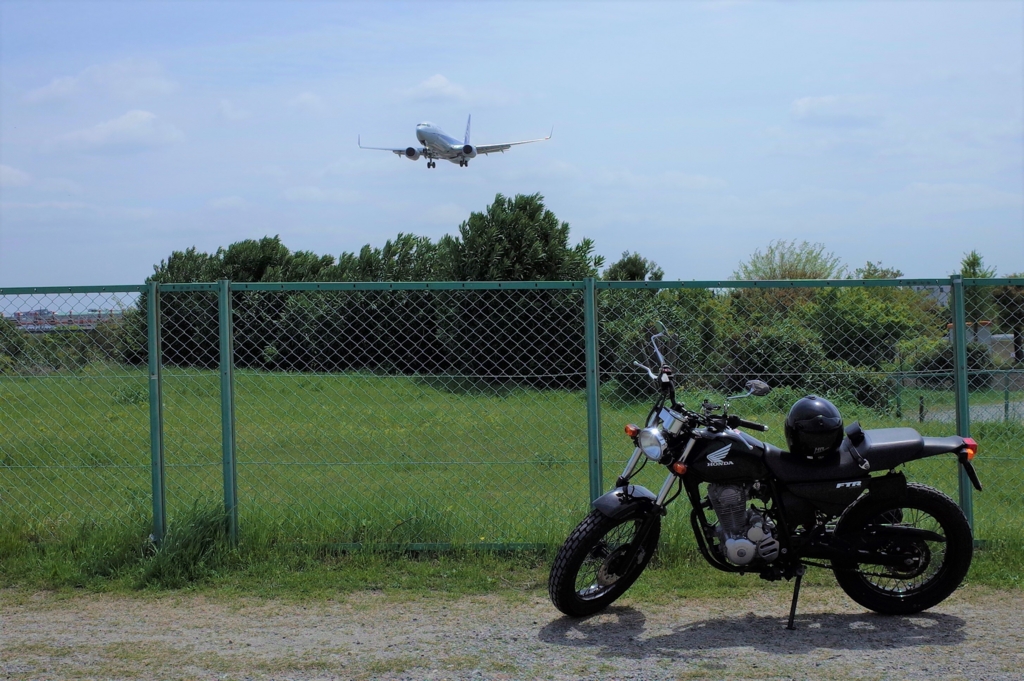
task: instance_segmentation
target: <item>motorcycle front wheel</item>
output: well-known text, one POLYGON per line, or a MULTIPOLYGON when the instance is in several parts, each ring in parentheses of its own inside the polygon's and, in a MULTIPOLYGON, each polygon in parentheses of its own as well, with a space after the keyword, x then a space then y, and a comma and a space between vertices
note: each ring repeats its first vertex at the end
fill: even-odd
POLYGON ((851 599, 871 610, 888 615, 908 615, 928 609, 944 600, 961 584, 969 569, 973 552, 973 539, 970 527, 961 509, 947 495, 927 486, 910 483, 903 499, 896 502, 872 499, 870 493, 860 498, 844 512, 836 526, 836 537, 869 537, 874 549, 882 554, 906 556, 906 565, 897 567, 832 560, 836 581, 851 599))
POLYGON ((566 615, 580 617, 599 612, 617 599, 634 583, 652 558, 660 537, 660 516, 651 517, 652 524, 633 560, 626 564, 632 545, 637 538, 645 519, 641 517, 611 519, 594 509, 572 532, 557 554, 549 578, 549 595, 556 608, 566 615))

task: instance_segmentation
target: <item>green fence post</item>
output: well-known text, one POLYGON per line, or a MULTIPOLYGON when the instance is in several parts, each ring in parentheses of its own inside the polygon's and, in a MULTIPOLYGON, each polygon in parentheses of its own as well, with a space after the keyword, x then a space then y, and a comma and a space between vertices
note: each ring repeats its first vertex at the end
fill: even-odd
POLYGON ((220 372, 221 390, 222 450, 224 505, 228 521, 229 540, 233 543, 237 543, 238 529, 235 428, 233 361, 233 331, 232 308, 230 293, 230 281, 221 278, 218 282, 219 288, 218 303, 219 317, 220 372))
POLYGON ((162 367, 159 301, 159 283, 150 281, 147 296, 147 342, 149 387, 151 470, 153 525, 152 536, 154 543, 159 544, 166 533, 166 499, 164 475, 164 454, 162 400, 162 367))
POLYGON ((584 305, 586 388, 587 399, 589 482, 591 502, 603 494, 603 470, 599 394, 599 380, 598 361, 599 355, 597 325, 597 313, 595 279, 590 277, 584 279, 584 305))
MULTIPOLYGON (((955 273, 951 278, 951 288, 953 308, 953 323, 951 335, 954 346, 954 382, 956 393, 956 416, 957 434, 963 437, 970 437, 970 413, 966 343, 966 327, 963 280, 961 275, 955 273)), ((964 468, 958 464, 959 478, 959 503, 973 531, 974 527, 973 504, 973 488, 964 468)))

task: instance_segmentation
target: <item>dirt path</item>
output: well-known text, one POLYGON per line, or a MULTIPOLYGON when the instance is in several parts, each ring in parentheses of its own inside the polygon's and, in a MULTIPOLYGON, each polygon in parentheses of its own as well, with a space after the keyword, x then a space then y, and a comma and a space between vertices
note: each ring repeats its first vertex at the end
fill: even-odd
POLYGON ((33 594, 22 591, 0 591, 0 679, 104 678, 109 679, 640 679, 932 679, 1020 680, 1024 676, 1024 593, 965 589, 932 611, 911 617, 882 617, 864 612, 833 588, 805 588, 795 632, 783 629, 789 603, 784 593, 775 591, 730 599, 636 603, 627 598, 601 615, 576 621, 562 618, 540 594, 457 598, 392 596, 363 592, 328 602, 298 603, 185 594, 151 597, 33 594))

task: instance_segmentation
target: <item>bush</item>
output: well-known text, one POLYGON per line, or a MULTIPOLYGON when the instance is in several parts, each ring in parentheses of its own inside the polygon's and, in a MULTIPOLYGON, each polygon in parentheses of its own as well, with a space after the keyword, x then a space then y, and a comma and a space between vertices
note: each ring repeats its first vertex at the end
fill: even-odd
POLYGON ((884 364, 896 361, 898 343, 905 338, 933 335, 932 329, 938 328, 942 320, 939 309, 924 293, 902 288, 873 287, 865 288, 827 289, 820 292, 803 313, 810 327, 818 331, 829 359, 844 361, 855 367, 879 368, 884 364))
POLYGON ((891 376, 860 367, 852 367, 845 362, 833 361, 828 363, 829 374, 828 385, 822 391, 827 398, 833 401, 854 403, 862 405, 883 413, 889 412, 896 397, 897 385, 891 376))
POLYGON ((718 314, 713 293, 702 289, 681 289, 660 291, 642 289, 605 291, 598 297, 600 326, 600 369, 603 382, 615 386, 609 396, 616 400, 628 402, 650 399, 656 390, 645 373, 632 363, 637 360, 655 369, 657 362, 650 340, 653 334, 662 331, 657 322, 665 324, 670 334, 659 339, 659 345, 668 363, 677 371, 677 387, 684 390, 699 390, 713 387, 719 373, 720 361, 716 336, 718 314))
POLYGON ((825 352, 816 333, 790 320, 785 320, 778 324, 742 332, 730 337, 726 344, 727 363, 723 372, 724 389, 728 392, 740 391, 747 380, 755 378, 764 380, 773 386, 786 386, 804 389, 809 386, 808 375, 827 373, 825 352))
POLYGON ((0 316, 0 373, 12 373, 19 359, 25 351, 27 343, 26 334, 12 321, 0 316))
MULTIPOLYGON (((916 348, 917 353, 912 366, 913 371, 921 375, 917 380, 926 387, 947 388, 954 384, 954 349, 951 341, 943 340, 916 348)), ((987 388, 991 380, 991 371, 994 366, 988 346, 981 343, 967 343, 967 354, 968 384, 970 389, 975 390, 987 388)))

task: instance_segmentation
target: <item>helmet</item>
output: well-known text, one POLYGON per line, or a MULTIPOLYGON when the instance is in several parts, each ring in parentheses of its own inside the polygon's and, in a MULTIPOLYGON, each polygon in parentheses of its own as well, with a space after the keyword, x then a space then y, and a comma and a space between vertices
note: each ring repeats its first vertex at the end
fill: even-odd
POLYGON ((837 408, 829 400, 813 395, 808 395, 795 402, 786 418, 784 430, 789 450, 794 455, 811 460, 820 460, 839 449, 843 439, 843 420, 837 408))

